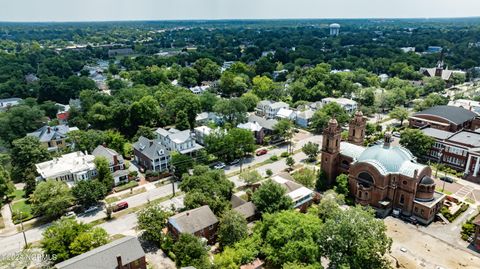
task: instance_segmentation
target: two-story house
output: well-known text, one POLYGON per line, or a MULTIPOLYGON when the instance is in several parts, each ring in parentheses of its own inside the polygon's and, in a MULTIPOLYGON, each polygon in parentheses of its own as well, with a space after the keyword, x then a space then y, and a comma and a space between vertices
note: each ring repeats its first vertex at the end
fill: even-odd
POLYGON ((90 180, 97 175, 96 168, 94 162, 95 156, 86 154, 80 151, 71 153, 66 154, 52 160, 36 164, 36 168, 41 180, 46 180, 48 179, 65 181, 70 186, 74 185, 77 181, 84 180, 90 180))
POLYGON ((66 125, 59 125, 55 126, 44 126, 34 132, 26 134, 29 136, 37 137, 42 145, 48 149, 48 151, 55 151, 71 146, 71 144, 67 142, 69 132, 80 130, 76 127, 70 127, 66 125))
POLYGON ((161 128, 156 129, 157 139, 168 151, 176 151, 182 154, 192 154, 197 151, 203 148, 202 146, 197 144, 190 130, 186 130, 182 131, 172 128, 168 130, 161 128))
POLYGON ((281 102, 275 102, 268 100, 263 100, 258 103, 256 109, 256 115, 264 117, 268 119, 272 119, 276 117, 280 109, 289 109, 289 105, 287 103, 281 102))
POLYGON ((330 103, 336 103, 339 105, 349 113, 353 113, 353 112, 357 111, 358 105, 356 101, 346 98, 329 98, 331 97, 322 99, 322 106, 323 106, 330 103))
POLYGON ((169 167, 170 157, 170 151, 157 139, 152 140, 141 136, 136 143, 133 144, 134 158, 137 164, 138 164, 147 170, 162 172, 164 171, 168 171, 169 167))
POLYGON ((211 210, 207 204, 205 206, 182 212, 169 218, 167 224, 167 228, 169 232, 173 237, 173 238, 178 239, 181 233, 186 233, 190 234, 207 239, 207 240, 210 245, 215 243, 217 227, 219 222, 216 216, 211 210))
POLYGON ((92 155, 96 157, 104 157, 108 161, 110 166, 110 170, 114 179, 115 186, 120 184, 128 182, 128 176, 129 172, 125 168, 125 163, 122 155, 121 155, 114 150, 106 147, 103 145, 99 145, 93 150, 92 155))

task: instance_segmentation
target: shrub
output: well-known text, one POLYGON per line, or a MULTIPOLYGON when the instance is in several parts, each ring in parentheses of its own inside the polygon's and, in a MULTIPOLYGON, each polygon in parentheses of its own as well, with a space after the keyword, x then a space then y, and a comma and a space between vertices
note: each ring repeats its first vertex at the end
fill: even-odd
POLYGON ((278 156, 274 155, 270 157, 270 160, 273 161, 278 161, 278 156))
POLYGON ((267 176, 269 177, 273 175, 273 173, 271 169, 267 169, 266 172, 267 176))
POLYGON ((284 158, 289 156, 290 154, 287 152, 282 152, 280 156, 280 157, 284 158))

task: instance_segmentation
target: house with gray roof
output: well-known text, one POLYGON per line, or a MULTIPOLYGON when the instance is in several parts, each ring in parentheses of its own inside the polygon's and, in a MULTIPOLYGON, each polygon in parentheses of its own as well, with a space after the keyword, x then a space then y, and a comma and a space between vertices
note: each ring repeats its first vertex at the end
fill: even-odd
POLYGON ((237 128, 245 129, 251 131, 255 138, 257 143, 259 144, 263 144, 264 138, 269 135, 274 135, 274 127, 278 122, 277 120, 273 119, 268 119, 258 116, 254 114, 251 114, 248 118, 248 122, 239 124, 238 123, 237 128))
POLYGON ((167 171, 169 167, 170 157, 170 151, 162 144, 160 140, 156 139, 149 139, 145 137, 141 136, 138 141, 133 144, 134 158, 135 162, 147 170, 162 172, 167 171))
POLYGON ((167 227, 170 234, 177 240, 181 233, 186 233, 190 234, 207 239, 208 243, 211 244, 215 243, 217 226, 218 226, 218 220, 214 213, 211 210, 207 204, 205 206, 182 212, 169 218, 168 220, 167 227))
POLYGON ((4 111, 13 106, 19 105, 22 100, 21 98, 8 98, 4 99, 0 99, 0 112, 4 111))
POLYGON ((158 128, 156 131, 158 141, 169 151, 176 151, 182 154, 190 154, 199 150, 204 147, 196 143, 194 136, 190 130, 185 130, 181 131, 174 128, 167 130, 163 128, 158 128))
POLYGON ((305 110, 298 112, 297 113, 295 121, 296 124, 301 127, 306 128, 310 125, 311 120, 315 112, 313 110, 309 109, 305 109, 305 110))
POLYGON ((280 109, 284 108, 285 109, 289 109, 289 105, 287 103, 283 102, 276 102, 268 100, 263 100, 258 103, 256 108, 255 110, 257 115, 264 117, 268 119, 272 119, 275 118, 280 109))
POLYGON ((102 269, 126 269, 124 268, 133 269, 145 269, 147 268, 144 250, 143 250, 137 237, 131 236, 126 236, 122 238, 109 243, 57 264, 53 267, 57 269, 85 269, 89 268, 102 269))
POLYGON ((93 150, 92 155, 96 157, 103 157, 109 162, 110 170, 114 179, 115 186, 117 185, 128 182, 128 176, 129 172, 125 168, 125 163, 122 155, 114 150, 107 147, 103 145, 99 145, 93 150))
POLYGON ((36 131, 31 133, 28 133, 27 136, 32 136, 38 138, 41 144, 46 147, 50 151, 56 151, 67 147, 71 147, 74 145, 68 141, 68 133, 74 131, 80 130, 76 127, 69 127, 68 125, 64 125, 50 126, 47 125, 42 127, 36 131))

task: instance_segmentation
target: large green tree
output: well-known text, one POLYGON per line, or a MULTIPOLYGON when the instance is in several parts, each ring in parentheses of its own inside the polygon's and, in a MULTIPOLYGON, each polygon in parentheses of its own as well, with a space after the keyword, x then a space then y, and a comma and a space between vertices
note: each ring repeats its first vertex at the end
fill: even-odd
POLYGON ((53 261, 56 263, 66 260, 76 255, 78 255, 105 244, 108 242, 108 234, 101 228, 93 228, 89 224, 80 223, 73 219, 69 218, 61 218, 63 219, 53 222, 43 233, 43 238, 41 241, 41 247, 44 252, 52 257, 54 256, 57 258, 53 261))
POLYGON ((7 199, 8 195, 10 195, 14 190, 15 189, 13 184, 10 178, 10 176, 8 172, 4 167, 0 165, 0 208, 2 207, 4 203, 7 199))
POLYGON ((408 119, 409 114, 407 110, 405 108, 401 107, 396 107, 389 113, 389 117, 395 119, 399 120, 401 125, 403 125, 404 120, 408 119))
POLYGON ((293 203, 290 197, 286 196, 286 190, 279 184, 271 180, 267 180, 253 193, 252 200, 259 212, 264 213, 272 213, 293 208, 293 203))
POLYGON ((308 142, 302 147, 302 151, 308 156, 309 161, 315 161, 320 151, 319 146, 318 144, 312 142, 308 142))
POLYGON ((237 242, 247 237, 248 233, 247 222, 242 214, 232 210, 224 212, 220 219, 219 226, 217 231, 218 241, 221 247, 223 248, 227 246, 232 246, 237 242))
POLYGON ((76 185, 71 189, 72 193, 76 200, 76 202, 84 208, 87 208, 91 206, 96 204, 106 196, 107 192, 107 187, 99 181, 95 179, 91 180, 82 180, 76 183, 76 185))
POLYGON ((40 144, 39 140, 36 137, 28 136, 23 138, 15 140, 11 151, 11 156, 12 170, 11 177, 14 182, 23 182, 27 175, 26 172, 31 171, 35 171, 35 164, 48 160, 50 156, 46 148, 40 144))
POLYGON ((51 219, 57 218, 64 214, 69 207, 73 205, 74 199, 69 188, 66 183, 61 181, 51 180, 46 180, 48 181, 42 182, 38 185, 33 193, 30 198, 33 214, 36 216, 44 216, 51 219))
POLYGON ((160 245, 165 238, 165 233, 164 235, 163 230, 166 226, 168 218, 171 214, 163 209, 157 204, 151 204, 137 213, 138 221, 138 228, 143 231, 143 235, 145 239, 156 243, 160 245))
POLYGON ((433 138, 424 134, 421 130, 415 129, 406 129, 401 133, 400 144, 411 151, 414 156, 418 157, 422 157, 426 155, 433 145, 434 141, 435 142, 433 138))
POLYGON ((201 239, 194 236, 190 234, 182 233, 179 238, 177 242, 173 245, 173 252, 176 258, 175 260, 177 267, 182 267, 193 266, 199 269, 205 269, 209 267, 208 255, 204 244, 201 239))
POLYGON ((113 187, 114 183, 114 179, 110 170, 110 165, 107 159, 103 157, 96 157, 94 161, 96 167, 97 173, 97 178, 107 189, 109 192, 113 187))

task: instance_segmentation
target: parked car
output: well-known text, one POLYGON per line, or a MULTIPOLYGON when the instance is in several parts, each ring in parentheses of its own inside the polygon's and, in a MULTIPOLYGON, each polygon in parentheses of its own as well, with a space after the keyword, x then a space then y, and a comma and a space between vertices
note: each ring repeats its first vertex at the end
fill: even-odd
POLYGON ((98 206, 92 206, 90 207, 83 212, 86 214, 88 214, 96 211, 100 209, 99 208, 98 206))
POLYGON ((76 216, 76 214, 72 211, 66 213, 65 212, 64 217, 69 218, 75 218, 76 216))
POLYGON ((113 212, 115 212, 128 208, 128 202, 124 201, 120 202, 113 206, 113 212))
POLYGON ((230 161, 230 165, 235 165, 239 163, 241 161, 238 159, 233 160, 231 163, 230 161))
POLYGON ((221 162, 216 163, 213 167, 215 169, 221 169, 225 168, 226 164, 225 166, 225 163, 221 162))
POLYGON ((453 183, 454 181, 452 178, 447 176, 442 176, 444 177, 440 177, 440 180, 450 183, 453 183))
POLYGON ((391 134, 395 137, 396 137, 400 138, 401 136, 400 132, 394 132, 391 134))
POLYGON ((264 155, 267 154, 268 150, 266 149, 261 149, 257 151, 256 154, 258 156, 264 155))

